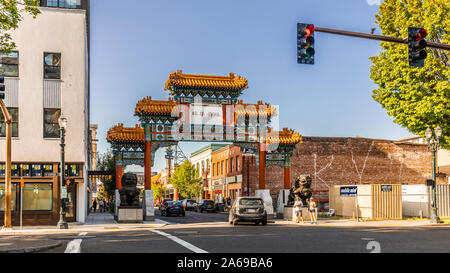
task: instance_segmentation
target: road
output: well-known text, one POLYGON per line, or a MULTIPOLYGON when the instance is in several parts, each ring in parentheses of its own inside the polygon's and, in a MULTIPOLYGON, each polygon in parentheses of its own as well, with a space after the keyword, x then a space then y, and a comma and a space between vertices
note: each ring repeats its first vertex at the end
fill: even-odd
MULTIPOLYGON (((319 226, 307 224, 303 225, 288 224, 284 222, 271 223, 265 226, 250 224, 241 224, 237 226, 232 226, 227 223, 228 216, 224 214, 187 212, 185 217, 164 217, 157 215, 159 219, 170 222, 171 224, 158 229, 144 228, 133 230, 107 231, 89 231, 79 244, 81 253, 224 253, 321 253, 325 252, 340 253, 367 253, 374 250, 389 253, 412 253, 435 252, 449 253, 450 247, 450 227, 341 227, 319 226)), ((41 235, 41 238, 66 240, 61 247, 46 251, 48 253, 62 253, 67 251, 67 247, 77 234, 69 235, 41 235)))

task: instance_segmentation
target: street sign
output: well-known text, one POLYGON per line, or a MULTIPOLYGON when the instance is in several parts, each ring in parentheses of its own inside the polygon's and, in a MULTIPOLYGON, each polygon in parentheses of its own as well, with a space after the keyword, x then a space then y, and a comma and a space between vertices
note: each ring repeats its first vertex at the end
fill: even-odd
POLYGON ((381 187, 381 191, 384 192, 392 192, 392 185, 382 185, 381 187))
POLYGON ((357 187, 355 186, 351 187, 341 187, 340 190, 340 195, 343 196, 356 196, 357 194, 357 187))
POLYGON ((67 198, 67 187, 63 186, 61 189, 61 198, 67 198))

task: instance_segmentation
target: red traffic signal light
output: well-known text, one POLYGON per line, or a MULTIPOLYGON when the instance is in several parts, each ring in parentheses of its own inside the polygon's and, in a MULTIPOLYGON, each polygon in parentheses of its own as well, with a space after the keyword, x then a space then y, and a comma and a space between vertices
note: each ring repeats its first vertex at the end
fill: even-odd
POLYGON ((315 29, 313 24, 309 24, 297 23, 297 60, 299 64, 314 64, 314 56, 315 52, 314 47, 314 35, 315 29))
POLYGON ((408 39, 409 61, 409 65, 415 67, 424 67, 424 61, 427 57, 426 46, 427 48, 427 43, 425 39, 427 35, 427 31, 422 28, 408 27, 408 39))

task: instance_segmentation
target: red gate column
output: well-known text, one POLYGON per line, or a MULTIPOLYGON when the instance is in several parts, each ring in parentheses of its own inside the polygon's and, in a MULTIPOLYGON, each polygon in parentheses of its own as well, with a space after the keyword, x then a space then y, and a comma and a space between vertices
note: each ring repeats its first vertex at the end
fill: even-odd
POLYGON ((147 141, 145 141, 144 156, 144 189, 147 190, 151 190, 151 142, 147 141))
POLYGON ((121 181, 123 174, 123 168, 122 166, 118 166, 117 162, 117 158, 115 155, 115 168, 116 186, 116 190, 118 190, 122 188, 121 181))
POLYGON ((289 167, 285 167, 284 170, 284 189, 290 189, 291 187, 291 168, 289 167))
POLYGON ((266 153, 265 149, 264 144, 260 144, 259 149, 259 189, 261 190, 266 188, 265 181, 266 183, 266 153))

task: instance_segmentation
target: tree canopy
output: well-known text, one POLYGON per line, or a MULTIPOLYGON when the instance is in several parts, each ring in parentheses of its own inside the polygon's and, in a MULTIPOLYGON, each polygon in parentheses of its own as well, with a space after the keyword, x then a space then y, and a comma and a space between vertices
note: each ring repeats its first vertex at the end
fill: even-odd
MULTIPOLYGON (((385 108, 389 115, 394 117, 394 122, 406 128, 411 132, 417 135, 424 136, 427 128, 435 129, 439 124, 443 131, 441 142, 447 149, 450 145, 450 118, 449 55, 448 51, 427 48, 428 56, 425 61, 425 66, 421 68, 410 67, 408 61, 408 46, 404 44, 381 42, 382 51, 379 55, 370 58, 373 63, 371 70, 371 79, 378 85, 378 89, 373 91, 373 98, 385 108)), ((379 12, 376 16, 376 23, 380 26, 383 35, 403 38, 408 37, 408 27, 424 27, 428 33, 426 40, 436 42, 450 44, 450 5, 448 0, 384 0, 379 8, 379 12)))
POLYGON ((23 20, 22 13, 31 14, 35 18, 40 13, 39 6, 40 0, 0 0, 0 52, 8 54, 17 47, 14 41, 13 41, 9 32, 10 31, 18 28, 19 22, 23 20))
POLYGON ((202 189, 202 180, 199 176, 199 173, 189 160, 185 160, 179 167, 177 167, 169 182, 174 185, 174 186, 178 191, 181 197, 186 198, 190 198, 195 196, 198 197, 201 195, 202 189))
MULTIPOLYGON (((114 173, 115 169, 115 165, 113 151, 109 150, 103 154, 100 154, 98 158, 97 159, 97 167, 96 165, 97 170, 102 171, 109 171, 114 173)), ((114 178, 112 179, 103 179, 101 180, 103 184, 104 188, 104 190, 110 199, 111 197, 115 195, 115 187, 116 187, 114 178)))

